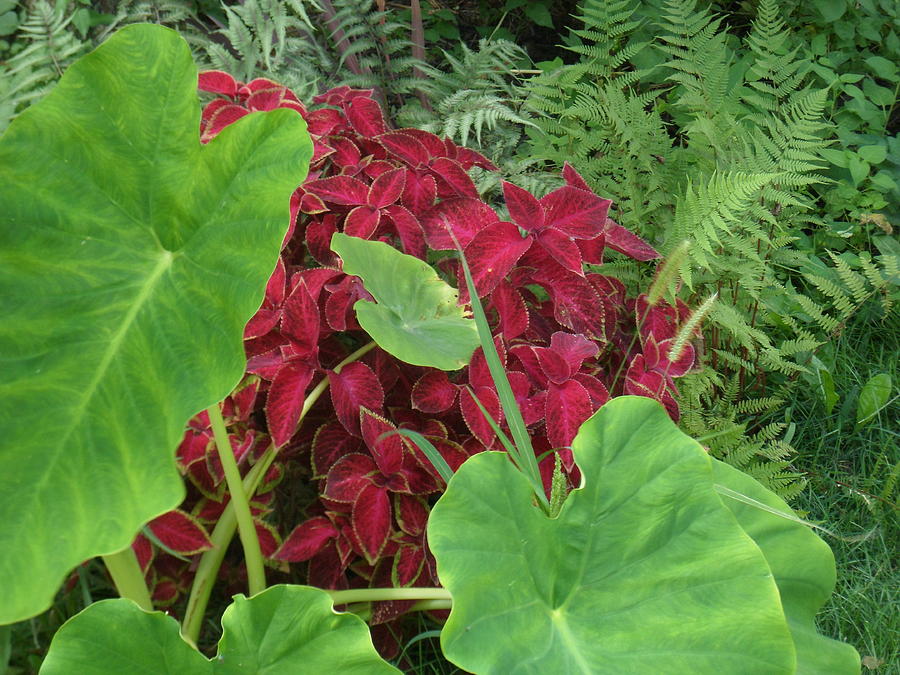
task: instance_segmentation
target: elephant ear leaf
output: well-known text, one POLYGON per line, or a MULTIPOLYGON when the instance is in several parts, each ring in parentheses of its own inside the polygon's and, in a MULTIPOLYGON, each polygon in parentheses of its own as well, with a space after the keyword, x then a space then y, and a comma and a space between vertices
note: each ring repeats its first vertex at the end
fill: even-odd
POLYGON ((741 526, 760 548, 773 574, 796 649, 798 673, 843 675, 860 673, 860 656, 851 645, 828 638, 816 631, 815 616, 833 592, 836 576, 834 557, 827 544, 794 516, 787 503, 746 474, 720 461, 713 460, 713 474, 717 485, 726 487, 727 491, 720 491, 721 500, 734 514, 741 526))
POLYGON ((368 241, 336 232, 332 238, 332 248, 342 259, 344 272, 361 278, 366 289, 378 303, 360 300, 353 305, 360 324, 381 348, 407 363, 447 370, 456 370, 467 364, 479 343, 475 321, 464 317, 463 308, 458 307, 458 292, 442 280, 428 264, 412 256, 404 254, 382 242, 368 241))
POLYGON ((228 395, 243 373, 242 329, 259 305, 289 222, 289 195, 305 177, 312 149, 302 118, 290 109, 246 116, 202 148, 199 139, 198 76, 187 45, 173 30, 146 24, 127 27, 69 68, 52 93, 19 116, 0 139, 0 352, 3 364, 0 400, 0 578, 5 579, 0 624, 26 618, 48 607, 66 572, 86 558, 125 549, 142 524, 179 504, 184 489, 172 459, 188 418, 228 395))
POLYGON ((93 604, 64 624, 54 637, 40 675, 106 675, 110 673, 146 672, 161 675, 239 675, 247 673, 337 673, 349 675, 389 675, 400 673, 378 656, 365 623, 355 615, 334 613, 329 595, 321 590, 309 587, 278 585, 248 599, 237 595, 222 617, 223 634, 215 657, 210 661, 180 637, 178 622, 161 612, 145 612, 132 602, 124 599, 106 600, 93 604))
POLYGON ((453 609, 440 637, 445 655, 463 669, 481 673, 649 673, 686 674, 724 672, 793 673, 796 654, 774 580, 763 555, 721 501, 714 488, 709 457, 697 443, 679 431, 659 404, 646 398, 625 396, 610 401, 582 425, 571 446, 584 478, 584 486, 570 494, 554 520, 532 503, 530 484, 504 454, 487 452, 473 456, 457 471, 429 517, 428 536, 441 582, 453 595, 453 609))

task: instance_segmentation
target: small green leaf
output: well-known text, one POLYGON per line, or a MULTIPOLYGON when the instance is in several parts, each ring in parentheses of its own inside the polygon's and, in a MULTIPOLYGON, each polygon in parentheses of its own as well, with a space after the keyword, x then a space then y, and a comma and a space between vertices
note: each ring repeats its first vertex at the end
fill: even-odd
POLYGON ((865 59, 865 62, 871 71, 877 76, 885 80, 894 81, 897 79, 897 64, 890 60, 880 56, 872 56, 865 59))
POLYGON ((554 28, 553 19, 548 7, 545 3, 532 1, 525 4, 524 13, 529 19, 537 25, 549 28, 554 28))
POLYGON ((870 165, 857 155, 849 157, 848 167, 855 186, 857 186, 868 176, 870 169, 870 165))
POLYGON ((833 409, 839 398, 836 393, 832 374, 821 360, 813 356, 813 364, 817 377, 819 388, 819 393, 825 408, 827 416, 831 414, 833 409))
POLYGON ((385 243, 369 241, 337 233, 332 238, 332 249, 343 259, 343 270, 348 274, 361 277, 366 289, 378 303, 358 300, 354 306, 360 324, 381 348, 407 363, 454 371, 467 364, 479 343, 475 322, 464 317, 464 310, 457 305, 458 292, 441 279, 427 263, 398 251, 385 243))
POLYGON ((822 149, 819 154, 832 164, 841 168, 847 168, 850 160, 853 155, 848 150, 826 149, 822 149))
POLYGON ((889 374, 881 373, 870 378, 861 389, 859 396, 856 414, 856 424, 858 428, 869 422, 887 405, 891 395, 892 382, 889 374))
POLYGON ((884 161, 887 155, 887 149, 885 145, 867 145, 859 148, 858 153, 863 159, 872 164, 878 164, 884 161))
POLYGON ((375 650, 366 624, 352 613, 334 613, 331 598, 322 590, 309 587, 277 585, 249 599, 238 594, 222 616, 223 633, 215 657, 210 661, 180 637, 178 622, 162 612, 145 612, 130 601, 121 599, 105 600, 91 605, 64 624, 53 638, 48 654, 40 671, 41 675, 109 675, 113 673, 152 673, 156 675, 244 675, 250 673, 334 673, 358 675, 396 674, 400 672, 381 659, 375 650))
POLYGON ((846 0, 817 0, 813 3, 826 23, 831 23, 836 21, 842 17, 847 8, 847 4, 846 0))
POLYGON ((872 184, 886 192, 892 190, 898 189, 898 184, 890 174, 888 171, 879 171, 871 177, 872 184))

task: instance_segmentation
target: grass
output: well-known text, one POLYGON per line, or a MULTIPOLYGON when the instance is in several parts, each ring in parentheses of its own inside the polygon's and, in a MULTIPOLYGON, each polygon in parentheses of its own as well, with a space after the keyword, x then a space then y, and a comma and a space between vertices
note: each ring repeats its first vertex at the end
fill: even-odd
POLYGON ((897 357, 900 352, 900 334, 896 329, 896 314, 890 322, 861 314, 834 343, 833 372, 837 392, 841 397, 832 414, 826 416, 823 404, 811 396, 795 400, 792 417, 797 426, 794 444, 799 451, 794 465, 810 474, 809 487, 792 503, 795 508, 808 512, 808 519, 823 523, 842 538, 825 537, 835 554, 838 578, 835 592, 817 619, 821 632, 854 645, 863 659, 863 672, 900 674, 900 575, 897 554, 900 549, 900 513, 897 503, 900 462, 900 432, 898 428, 897 357), (894 400, 870 422, 858 429, 855 424, 856 398, 866 380, 879 373, 891 374, 894 400))

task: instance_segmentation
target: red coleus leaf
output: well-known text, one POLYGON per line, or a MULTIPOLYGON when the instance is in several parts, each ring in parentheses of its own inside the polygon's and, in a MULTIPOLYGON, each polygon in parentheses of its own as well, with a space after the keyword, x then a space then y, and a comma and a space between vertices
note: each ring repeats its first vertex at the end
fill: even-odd
POLYGON ((413 536, 420 536, 424 534, 427 523, 429 512, 426 502, 420 497, 403 494, 396 494, 394 497, 395 506, 394 511, 396 518, 401 530, 406 533, 413 536))
POLYGON ((489 206, 479 199, 461 198, 452 198, 444 200, 428 211, 420 219, 428 246, 435 250, 457 250, 447 229, 448 225, 464 249, 479 231, 493 223, 500 222, 496 212, 489 206))
POLYGON ((358 168, 362 159, 362 153, 357 145, 350 140, 344 137, 332 137, 328 139, 328 145, 333 149, 333 153, 330 157, 330 161, 343 171, 358 168))
POLYGON ((352 306, 360 299, 372 300, 372 296, 366 291, 360 279, 356 277, 345 276, 338 284, 329 284, 328 288, 330 292, 325 304, 325 314, 326 320, 331 328, 338 331, 354 330, 359 329, 352 306))
POLYGON ((508 282, 502 280, 491 294, 491 304, 498 314, 499 324, 498 330, 503 336, 506 341, 510 341, 526 332, 529 324, 527 307, 521 293, 508 282))
POLYGON ((363 239, 369 239, 377 230, 381 220, 381 211, 371 207, 363 205, 355 208, 348 214, 344 222, 343 232, 349 236, 357 237, 363 239))
POLYGON ((399 237, 403 250, 406 254, 415 256, 421 259, 425 259, 426 253, 426 248, 424 236, 421 225, 415 215, 406 208, 398 204, 393 204, 385 207, 382 211, 399 237))
POLYGON ((313 437, 311 456, 311 461, 314 478, 324 477, 337 460, 345 455, 362 450, 362 444, 359 438, 350 434, 338 421, 331 421, 319 427, 313 437))
POLYGON ((331 135, 339 127, 344 124, 344 119, 340 111, 333 108, 322 108, 307 113, 306 120, 309 133, 314 136, 324 136, 331 135))
POLYGON ((349 176, 340 175, 309 181, 303 185, 305 190, 318 196, 328 202, 343 205, 366 205, 368 198, 369 186, 360 180, 349 176))
POLYGON ((278 323, 281 318, 281 311, 271 309, 261 308, 250 319, 244 329, 243 336, 244 340, 248 340, 254 338, 263 336, 270 332, 278 323))
POLYGON ((188 428, 177 450, 176 455, 179 464, 182 468, 186 468, 190 465, 200 460, 204 459, 210 446, 213 441, 212 436, 210 431, 205 431, 199 432, 188 428))
POLYGON ((322 494, 329 499, 336 502, 351 503, 355 502, 363 488, 374 483, 374 477, 380 473, 379 469, 375 462, 370 456, 359 453, 350 453, 338 459, 328 472, 325 482, 325 487, 322 494))
POLYGON ((371 98, 363 97, 354 97, 344 103, 343 109, 348 121, 356 132, 362 136, 374 137, 387 131, 381 108, 379 104, 371 98))
POLYGON ((465 198, 480 199, 477 189, 471 178, 457 161, 447 158, 438 158, 431 161, 429 167, 437 183, 438 195, 446 198, 456 196, 465 198))
POLYGON ((600 352, 597 344, 582 335, 574 335, 560 331, 553 334, 551 338, 550 349, 564 358, 573 373, 578 371, 585 360, 596 356, 600 352))
POLYGON ((380 556, 390 536, 392 527, 392 510, 389 496, 386 490, 373 484, 367 484, 362 488, 353 504, 351 518, 353 533, 361 546, 366 559, 370 564, 374 564, 380 556))
POLYGON ((316 587, 326 589, 347 589, 349 584, 344 573, 348 564, 337 551, 337 544, 330 544, 310 559, 308 566, 307 583, 316 587))
POLYGON ((677 360, 669 361, 669 354, 675 342, 673 338, 663 340, 658 342, 652 334, 644 340, 643 351, 645 366, 648 370, 655 370, 668 378, 671 386, 671 378, 680 377, 687 373, 693 365, 695 354, 694 348, 690 343, 686 343, 682 348, 677 360))
POLYGON ((599 265, 604 263, 604 249, 606 245, 606 236, 602 234, 592 239, 577 239, 575 241, 580 251, 582 262, 599 265))
POLYGON ((506 181, 502 181, 503 192, 505 201, 512 219, 517 225, 530 232, 536 232, 544 229, 545 218, 544 211, 539 200, 526 190, 506 181))
POLYGON ((419 214, 423 213, 432 207, 437 196, 436 182, 433 176, 425 173, 417 172, 408 169, 400 202, 414 213, 419 214))
POLYGON ((338 530, 329 519, 323 516, 316 516, 295 527, 272 557, 288 562, 300 562, 307 561, 324 548, 327 543, 338 536, 338 530))
POLYGON ((223 414, 226 418, 246 422, 250 417, 255 407, 260 386, 260 378, 256 376, 251 375, 246 377, 223 403, 223 414))
POLYGON ((392 155, 413 168, 426 164, 430 158, 430 153, 423 143, 404 130, 385 133, 378 138, 379 143, 392 155))
POLYGON ((405 183, 406 171, 399 168, 381 174, 374 179, 369 189, 367 203, 371 207, 381 209, 396 202, 402 194, 405 183))
POLYGON ((229 74, 223 71, 217 70, 200 71, 198 78, 198 88, 199 90, 222 95, 232 98, 236 98, 238 87, 238 82, 229 74))
POLYGON ((365 408, 360 409, 360 425, 363 438, 382 474, 387 477, 400 473, 403 468, 405 449, 403 438, 398 434, 389 432, 396 431, 396 427, 384 418, 365 408), (384 434, 390 434, 383 437, 384 434))
POLYGON ((606 310, 602 299, 587 280, 554 264, 542 264, 540 268, 534 275, 539 283, 545 288, 552 298, 554 318, 562 325, 576 333, 580 333, 601 339, 605 339, 606 310))
POLYGON ((626 373, 625 384, 625 393, 649 397, 658 401, 664 405, 671 418, 677 422, 679 418, 679 410, 673 396, 668 390, 668 381, 666 377, 655 371, 647 370, 643 355, 638 354, 632 361, 626 373))
POLYGON ((572 372, 572 368, 563 356, 550 348, 538 347, 533 348, 541 368, 543 372, 550 381, 556 384, 561 384, 570 379, 572 372))
POLYGON ((312 102, 319 103, 324 103, 331 105, 340 106, 346 101, 361 97, 366 98, 372 97, 373 89, 355 89, 346 85, 342 85, 333 88, 325 92, 314 97, 312 102))
POLYGON ((491 162, 482 154, 465 147, 457 146, 457 150, 456 159, 464 169, 468 170, 474 166, 477 166, 489 171, 497 171, 498 167, 491 162))
POLYGON ((362 408, 379 411, 383 408, 384 398, 384 393, 377 377, 368 365, 359 361, 348 364, 338 373, 327 371, 330 385, 331 397, 337 417, 347 430, 354 435, 360 435, 360 412, 362 408))
POLYGON ((318 305, 311 296, 305 283, 301 281, 293 289, 284 304, 281 325, 281 333, 288 338, 294 348, 296 354, 301 355, 308 359, 313 360, 317 354, 319 340, 320 318, 318 305))
POLYGON ((518 228, 514 224, 507 222, 496 222, 488 225, 476 233, 464 250, 479 297, 484 297, 491 293, 512 269, 515 264, 530 247, 532 243, 531 237, 523 238, 518 228))
POLYGON ((302 361, 292 361, 284 364, 277 372, 270 386, 265 409, 269 432, 276 446, 280 447, 286 444, 295 433, 305 399, 305 394, 314 374, 314 368, 302 361))
POLYGON ((414 385, 411 394, 411 407, 426 413, 441 413, 451 408, 457 397, 458 385, 451 383, 445 371, 437 370, 427 370, 414 385))
POLYGON ((155 556, 155 550, 149 540, 141 534, 138 534, 132 543, 132 548, 135 553, 141 571, 146 574, 155 556))
POLYGON ((583 385, 576 380, 572 379, 560 384, 552 383, 548 386, 545 413, 547 437, 554 448, 569 446, 574 438, 580 426, 593 412, 590 395, 583 385))
POLYGON ((545 226, 554 228, 570 236, 581 239, 592 239, 602 233, 606 224, 608 211, 611 201, 599 197, 593 193, 567 185, 553 191, 541 199, 540 203, 545 213, 545 226))
POLYGON ((424 146, 428 155, 428 159, 432 159, 440 157, 452 157, 448 152, 447 146, 444 140, 433 133, 415 128, 404 128, 401 131, 415 139, 424 146))
POLYGON ((278 307, 283 303, 286 293, 286 270, 283 258, 279 256, 276 266, 267 283, 265 294, 265 303, 272 307, 278 307))
POLYGON ((502 424, 502 408, 498 397, 493 388, 484 386, 473 389, 465 388, 460 393, 460 409, 467 426, 472 433, 486 448, 490 448, 494 441, 495 434, 490 424, 481 411, 473 396, 476 396, 497 425, 502 424))
POLYGON ((176 581, 169 577, 160 577, 154 585, 151 594, 151 599, 154 607, 166 607, 172 605, 177 599, 179 595, 179 591, 176 581))
POLYGON ((391 571, 391 583, 392 587, 402 587, 411 586, 420 576, 424 566, 425 558, 424 550, 421 546, 413 545, 401 545, 397 552, 394 556, 391 571))
POLYGON ((645 261, 656 259, 661 257, 655 249, 642 239, 625 228, 609 219, 605 228, 606 243, 607 247, 620 252, 636 260, 645 261))
MULTIPOLYGON (((494 383, 483 349, 478 347, 471 358, 468 370, 468 383, 474 387, 493 387, 494 383)), ((506 364, 506 347, 501 336, 494 336, 493 341, 499 357, 501 365, 505 368, 506 364)))
POLYGON ((206 531, 196 518, 185 512, 177 509, 163 514, 148 523, 147 527, 163 545, 175 552, 184 555, 192 555, 212 548, 212 543, 206 531))
POLYGON ((598 409, 610 399, 610 395, 605 385, 598 378, 586 373, 575 373, 572 378, 580 383, 588 392, 590 396, 594 412, 598 409))
POLYGON ((563 177, 567 184, 579 189, 591 192, 590 187, 580 174, 576 171, 572 165, 565 161, 562 172, 563 177))
POLYGON ((249 113, 247 109, 242 106, 230 103, 224 99, 217 99, 205 107, 201 123, 201 143, 207 143, 223 129, 249 113))
POLYGON ((275 528, 270 524, 255 517, 253 520, 262 555, 266 558, 272 558, 277 550, 281 547, 282 542, 280 536, 275 528))
POLYGON ((537 243, 561 266, 579 275, 584 276, 581 250, 575 240, 558 230, 548 229, 537 233, 536 238, 537 243))

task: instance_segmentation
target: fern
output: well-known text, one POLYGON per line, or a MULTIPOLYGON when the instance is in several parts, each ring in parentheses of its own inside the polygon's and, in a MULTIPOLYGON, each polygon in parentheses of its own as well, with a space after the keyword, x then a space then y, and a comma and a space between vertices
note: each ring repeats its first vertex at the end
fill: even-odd
POLYGON ((426 64, 422 70, 426 78, 418 84, 419 90, 425 93, 430 103, 428 108, 412 98, 398 113, 397 118, 401 125, 415 126, 458 141, 465 146, 474 134, 474 142, 496 159, 505 155, 521 141, 523 126, 534 126, 527 113, 521 110, 524 97, 513 72, 517 63, 528 58, 525 51, 513 43, 503 40, 489 40, 481 39, 476 50, 460 43, 458 55, 443 51, 448 69, 444 70, 426 64))

